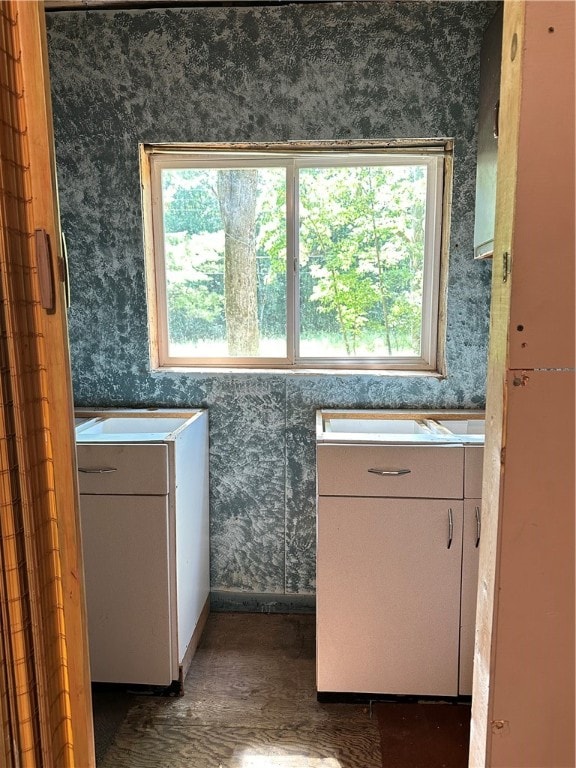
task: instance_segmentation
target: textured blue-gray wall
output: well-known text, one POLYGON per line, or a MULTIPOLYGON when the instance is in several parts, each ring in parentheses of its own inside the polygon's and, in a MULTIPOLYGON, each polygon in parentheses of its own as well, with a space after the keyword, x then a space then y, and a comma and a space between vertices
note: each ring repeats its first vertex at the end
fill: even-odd
POLYGON ((365 4, 71 12, 48 14, 49 46, 62 220, 68 243, 72 289, 70 329, 75 399, 77 406, 209 407, 210 411, 211 527, 212 589, 280 593, 313 593, 315 584, 315 518, 314 411, 319 407, 408 408, 480 407, 484 404, 489 296, 489 266, 472 260, 475 172, 475 140, 481 34, 496 6, 481 2, 384 2, 365 4), (307 375, 254 373, 154 374, 149 368, 138 158, 138 142, 194 142, 436 137, 455 136, 455 168, 449 275, 446 378, 364 375, 307 375))

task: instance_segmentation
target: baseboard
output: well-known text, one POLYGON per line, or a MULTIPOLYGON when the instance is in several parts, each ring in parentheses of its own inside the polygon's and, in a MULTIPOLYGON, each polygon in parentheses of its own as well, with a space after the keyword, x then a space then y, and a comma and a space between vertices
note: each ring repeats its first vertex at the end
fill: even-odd
POLYGON ((314 614, 316 607, 316 596, 312 594, 288 594, 212 591, 210 597, 210 606, 212 612, 236 612, 314 614))

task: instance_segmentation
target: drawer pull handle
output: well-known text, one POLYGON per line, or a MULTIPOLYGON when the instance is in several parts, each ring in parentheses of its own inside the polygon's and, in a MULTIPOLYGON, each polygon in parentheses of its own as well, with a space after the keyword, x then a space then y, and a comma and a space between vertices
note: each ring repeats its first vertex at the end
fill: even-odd
POLYGON ((453 512, 451 508, 449 508, 448 513, 448 539, 447 548, 450 549, 452 544, 453 536, 453 512))
POLYGON ((117 468, 107 467, 103 467, 89 468, 79 467, 79 472, 83 473, 94 474, 98 474, 111 473, 117 471, 117 468))
POLYGON ((380 476, 399 476, 411 473, 410 469, 387 470, 383 469, 371 468, 367 470, 370 473, 376 474, 380 476))
POLYGON ((476 524, 476 540, 475 547, 477 548, 479 547, 481 532, 481 523, 480 510, 479 506, 475 506, 476 524))

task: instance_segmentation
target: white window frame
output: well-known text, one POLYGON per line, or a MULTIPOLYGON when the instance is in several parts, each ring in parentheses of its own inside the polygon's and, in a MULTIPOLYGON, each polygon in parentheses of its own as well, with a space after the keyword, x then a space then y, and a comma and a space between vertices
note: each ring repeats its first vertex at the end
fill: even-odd
POLYGON ((222 369, 264 369, 302 371, 319 370, 380 370, 442 372, 441 345, 445 314, 441 287, 446 281, 444 265, 446 261, 449 224, 449 194, 451 178, 451 142, 447 140, 409 145, 399 142, 387 142, 385 146, 372 142, 358 142, 351 148, 346 142, 288 145, 141 145, 140 151, 151 364, 153 369, 217 370, 222 369), (299 295, 298 251, 298 191, 297 176, 299 168, 357 166, 369 163, 376 165, 426 165, 428 170, 425 227, 425 251, 423 280, 421 356, 322 358, 299 356, 298 321, 299 295), (169 354, 161 173, 163 169, 220 167, 286 167, 287 268, 286 273, 286 329, 287 357, 266 358, 262 357, 176 357, 169 354))

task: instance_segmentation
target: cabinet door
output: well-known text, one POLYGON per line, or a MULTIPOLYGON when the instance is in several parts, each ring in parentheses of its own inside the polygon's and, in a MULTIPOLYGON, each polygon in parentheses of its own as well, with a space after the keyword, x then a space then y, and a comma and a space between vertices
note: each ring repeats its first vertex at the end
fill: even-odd
POLYGON ((173 678, 171 643, 168 532, 168 497, 141 496, 81 495, 80 499, 87 605, 91 679, 96 682, 137 683, 152 685, 169 685, 173 678))
POLYGON ((462 569, 461 614, 460 650, 459 695, 472 695, 473 662, 474 652, 479 553, 479 544, 481 529, 481 499, 467 499, 464 503, 464 513, 462 569))
POLYGON ((458 661, 462 528, 463 506, 461 501, 444 500, 320 497, 318 507, 317 584, 317 686, 319 691, 433 695, 456 695, 458 690, 458 661), (452 521, 452 542, 449 548, 449 517, 452 521))

